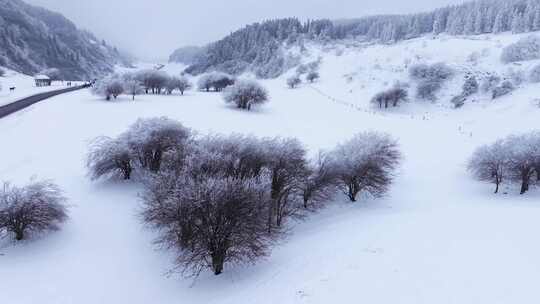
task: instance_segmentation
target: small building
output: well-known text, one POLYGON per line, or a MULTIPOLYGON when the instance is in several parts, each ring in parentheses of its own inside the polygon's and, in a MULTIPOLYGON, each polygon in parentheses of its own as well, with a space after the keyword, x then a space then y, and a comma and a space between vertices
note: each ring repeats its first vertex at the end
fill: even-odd
POLYGON ((51 85, 52 81, 51 81, 50 77, 49 77, 45 75, 36 75, 34 78, 36 87, 52 86, 51 85))

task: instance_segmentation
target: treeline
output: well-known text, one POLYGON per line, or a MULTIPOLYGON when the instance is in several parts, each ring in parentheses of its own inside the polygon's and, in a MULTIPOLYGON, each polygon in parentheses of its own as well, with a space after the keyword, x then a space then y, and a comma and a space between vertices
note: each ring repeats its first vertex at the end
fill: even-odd
POLYGON ((389 135, 372 132, 361 133, 329 152, 320 154, 314 159, 308 159, 305 147, 295 138, 262 138, 240 135, 215 135, 197 136, 178 122, 163 118, 140 119, 125 132, 115 138, 101 137, 92 144, 88 158, 88 168, 92 178, 111 177, 132 178, 135 172, 144 182, 142 218, 145 224, 159 232, 158 243, 177 252, 176 266, 181 270, 194 275, 207 268, 219 275, 227 264, 253 262, 268 253, 273 245, 283 234, 286 221, 293 218, 302 218, 324 206, 341 190, 352 202, 358 200, 362 195, 381 196, 388 191, 401 158, 397 143, 389 135))
POLYGON ((200 74, 210 70, 217 70, 236 75, 248 70, 263 78, 271 78, 279 76, 287 69, 297 64, 296 59, 285 55, 283 45, 302 45, 303 40, 328 41, 346 39, 355 39, 363 41, 374 41, 384 43, 392 43, 402 40, 414 38, 427 34, 474 35, 510 31, 517 33, 540 30, 540 0, 482 0, 443 8, 421 14, 375 16, 343 21, 314 20, 303 23, 294 18, 271 20, 246 26, 222 39, 207 46, 186 71, 193 74, 200 74))

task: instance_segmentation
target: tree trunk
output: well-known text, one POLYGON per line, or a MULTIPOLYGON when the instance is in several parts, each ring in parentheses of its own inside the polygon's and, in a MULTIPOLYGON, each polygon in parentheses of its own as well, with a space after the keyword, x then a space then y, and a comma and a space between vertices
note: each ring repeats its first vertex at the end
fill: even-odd
POLYGON ((15 232, 15 239, 18 241, 20 241, 24 239, 24 230, 22 229, 17 229, 15 232))
POLYGON ((215 275, 218 275, 222 273, 223 272, 224 256, 220 254, 213 254, 212 257, 212 267, 215 275))

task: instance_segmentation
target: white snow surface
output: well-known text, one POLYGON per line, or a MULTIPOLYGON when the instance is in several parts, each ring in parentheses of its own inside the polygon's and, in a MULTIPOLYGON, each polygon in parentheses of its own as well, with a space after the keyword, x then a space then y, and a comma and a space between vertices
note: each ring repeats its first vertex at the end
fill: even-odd
POLYGON ((109 303, 388 303, 539 303, 540 247, 537 237, 540 226, 540 191, 534 190, 521 197, 513 187, 504 188, 506 194, 493 195, 493 186, 474 181, 466 170, 466 162, 476 147, 510 134, 529 131, 539 126, 540 109, 536 104, 538 85, 524 84, 511 95, 492 101, 481 95, 458 110, 451 109, 448 101, 461 85, 460 73, 441 93, 440 102, 431 104, 412 100, 401 109, 382 114, 369 106, 369 98, 396 79, 406 80, 405 60, 446 61, 457 69, 472 68, 465 58, 471 53, 489 49, 474 68, 507 70, 498 60, 500 47, 518 39, 516 34, 465 38, 416 39, 391 46, 375 46, 358 49, 341 46, 343 53, 309 46, 310 56, 323 58, 320 82, 291 90, 285 86, 286 76, 261 82, 270 90, 271 102, 253 112, 242 112, 224 104, 219 94, 190 91, 184 96, 139 96, 134 103, 127 96, 116 102, 103 102, 85 90, 56 97, 0 120, 0 179, 24 184, 31 176, 54 179, 66 192, 71 204, 70 219, 62 230, 20 244, 4 241, 0 247, 0 303, 84 304, 109 303), (140 222, 139 186, 132 183, 91 182, 86 175, 84 165, 88 142, 99 135, 114 136, 122 132, 138 118, 164 115, 176 119, 198 132, 251 133, 260 136, 289 136, 299 138, 313 155, 320 149, 330 149, 360 131, 371 130, 385 131, 398 139, 404 155, 404 161, 388 196, 377 200, 366 198, 351 204, 341 196, 324 210, 302 222, 290 222, 291 233, 267 258, 254 265, 228 267, 220 277, 204 272, 196 281, 167 273, 172 264, 172 255, 153 246, 154 232, 146 230, 140 222), (354 75, 349 82, 345 75, 354 75))

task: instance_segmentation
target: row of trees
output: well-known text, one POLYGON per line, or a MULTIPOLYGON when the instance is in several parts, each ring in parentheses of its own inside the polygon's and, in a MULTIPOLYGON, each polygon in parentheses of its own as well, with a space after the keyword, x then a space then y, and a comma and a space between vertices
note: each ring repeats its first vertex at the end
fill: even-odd
POLYGON ((184 76, 171 76, 162 71, 154 70, 143 70, 135 73, 115 74, 111 75, 96 82, 92 88, 93 94, 101 96, 108 100, 114 99, 123 94, 130 95, 134 101, 135 96, 145 93, 160 94, 171 94, 177 90, 183 95, 185 91, 191 89, 192 85, 189 79, 184 76))
POLYGON ((506 182, 511 183, 521 183, 520 192, 522 194, 527 193, 536 176, 536 182, 540 183, 540 132, 536 131, 521 135, 513 135, 497 141, 493 144, 482 146, 475 151, 468 164, 468 168, 473 175, 479 180, 489 182, 495 184, 495 194, 499 191, 500 185, 506 182))
POLYGON ((67 201, 59 187, 50 181, 31 181, 28 185, 21 187, 14 186, 8 183, 4 183, 0 190, 0 237, 5 236, 11 236, 18 241, 24 240, 30 236, 50 231, 58 230, 61 224, 68 219, 66 201, 67 201))
POLYGON ((306 149, 298 140, 289 138, 259 138, 241 135, 212 135, 196 137, 179 123, 165 118, 154 118, 139 121, 117 139, 100 139, 92 145, 88 160, 89 173, 93 178, 119 176, 129 179, 129 172, 135 168, 141 170, 145 186, 143 219, 146 224, 160 232, 158 243, 177 252, 176 267, 196 276, 202 269, 211 268, 215 274, 220 274, 225 264, 251 262, 268 253, 272 245, 281 236, 287 219, 300 218, 320 208, 340 190, 353 202, 363 194, 379 197, 387 192, 400 159, 397 143, 386 134, 372 132, 362 133, 330 152, 319 154, 315 160, 308 159, 306 149), (122 142, 122 148, 118 149, 118 141, 122 142))

